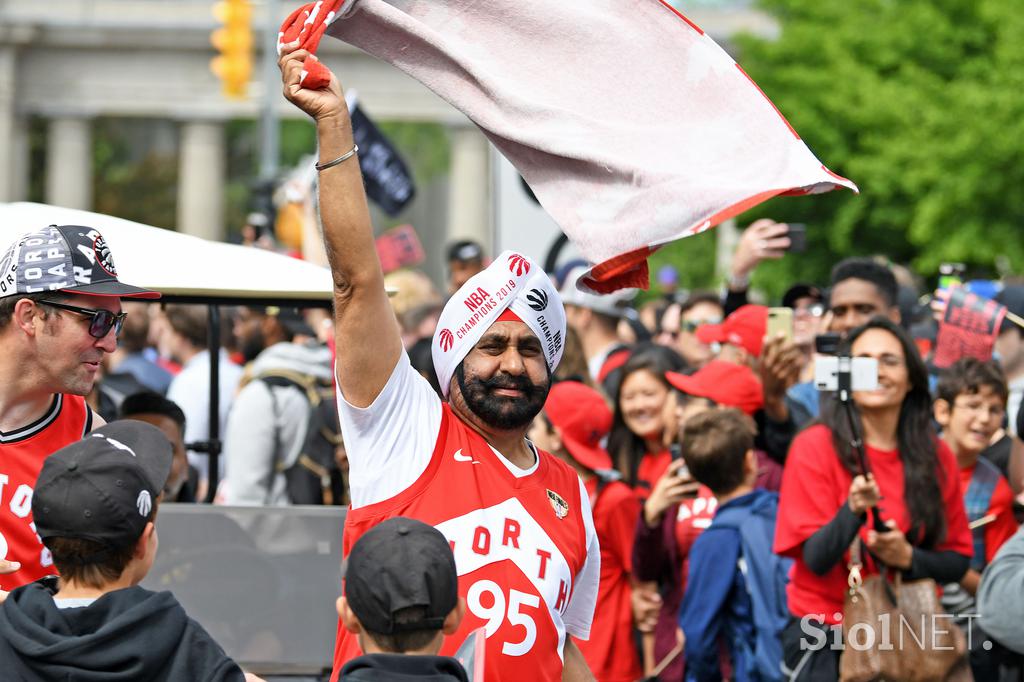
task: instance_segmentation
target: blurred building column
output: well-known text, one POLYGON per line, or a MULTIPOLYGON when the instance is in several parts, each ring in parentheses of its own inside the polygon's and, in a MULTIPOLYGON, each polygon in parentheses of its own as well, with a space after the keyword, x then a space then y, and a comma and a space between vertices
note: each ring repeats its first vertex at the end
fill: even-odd
POLYGON ((730 218, 720 224, 715 228, 716 232, 716 274, 719 278, 729 276, 733 256, 743 232, 738 229, 735 219, 730 218))
POLYGON ((18 57, 14 46, 0 47, 0 140, 7 141, 6 153, 0 154, 0 202, 23 200, 27 198, 28 154, 27 123, 25 117, 19 115, 16 107, 17 79, 16 61, 18 57))
POLYGON ((449 186, 448 240, 471 239, 481 243, 488 256, 493 257, 493 245, 491 199, 491 179, 488 142, 476 126, 461 126, 449 129, 451 144, 449 186))
POLYGON ((223 240, 226 236, 224 221, 226 174, 226 143, 223 123, 218 121, 188 121, 181 126, 177 208, 177 229, 181 232, 213 240, 223 240))
POLYGON ((92 119, 84 117, 61 117, 49 119, 48 128, 46 178, 46 202, 53 205, 89 211, 92 207, 92 167, 93 159, 92 136, 92 119))

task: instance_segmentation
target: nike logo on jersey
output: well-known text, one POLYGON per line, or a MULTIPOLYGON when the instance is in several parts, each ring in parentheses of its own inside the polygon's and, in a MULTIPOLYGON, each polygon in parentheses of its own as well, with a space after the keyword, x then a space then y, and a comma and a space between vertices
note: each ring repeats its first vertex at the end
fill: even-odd
POLYGON ((460 447, 453 455, 453 459, 458 462, 470 462, 473 464, 478 464, 480 463, 471 456, 462 454, 462 450, 460 447))

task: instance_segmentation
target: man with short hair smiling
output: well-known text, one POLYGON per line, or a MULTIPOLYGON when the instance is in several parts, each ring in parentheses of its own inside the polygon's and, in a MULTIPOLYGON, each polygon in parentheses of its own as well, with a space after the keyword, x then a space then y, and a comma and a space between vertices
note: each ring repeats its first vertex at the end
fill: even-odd
POLYGON ((10 590, 52 572, 52 561, 33 529, 30 505, 34 483, 46 456, 104 423, 86 404, 84 398, 93 390, 104 355, 114 352, 123 319, 120 298, 159 298, 159 293, 120 283, 110 249, 97 229, 79 226, 52 226, 23 235, 0 258, 0 392, 0 590, 10 590))
MULTIPOLYGON (((345 520, 345 551, 372 527, 394 516, 407 516, 435 526, 451 543, 459 576, 459 592, 469 607, 460 629, 446 641, 441 653, 450 655, 471 630, 485 627, 487 680, 590 680, 594 678, 570 636, 588 640, 599 581, 599 549, 586 490, 573 468, 533 446, 525 437, 535 415, 542 409, 563 347, 566 325, 564 308, 547 274, 528 258, 514 252, 502 252, 489 267, 469 278, 444 307, 432 343, 432 358, 446 405, 411 366, 386 294, 345 102, 336 78, 320 91, 302 88, 301 76, 308 53, 286 45, 279 60, 286 98, 316 120, 319 148, 319 200, 327 253, 333 275, 339 411, 350 465, 351 508, 345 520)), ((345 663, 360 654, 356 637, 340 626, 334 661, 334 681, 345 663)))
POLYGON ((830 330, 844 335, 878 314, 900 324, 901 316, 898 304, 898 284, 890 268, 870 258, 849 258, 838 263, 832 270, 829 297, 829 307, 832 317, 830 330))

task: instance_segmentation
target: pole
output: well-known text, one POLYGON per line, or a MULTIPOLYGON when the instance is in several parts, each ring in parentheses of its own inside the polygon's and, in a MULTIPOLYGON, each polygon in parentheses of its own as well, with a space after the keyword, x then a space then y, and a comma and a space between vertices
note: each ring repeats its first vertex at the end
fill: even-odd
POLYGON ((210 370, 209 417, 208 470, 208 487, 205 501, 210 504, 214 501, 219 483, 219 458, 221 451, 220 430, 220 379, 219 372, 221 343, 220 326, 220 313, 218 305, 209 305, 208 310, 208 347, 210 370))
POLYGON ((276 110, 280 79, 277 64, 277 43, 280 21, 278 0, 265 0, 265 14, 264 18, 262 78, 263 82, 260 121, 261 147, 260 168, 260 179, 264 181, 272 180, 277 175, 280 142, 279 125, 276 110))

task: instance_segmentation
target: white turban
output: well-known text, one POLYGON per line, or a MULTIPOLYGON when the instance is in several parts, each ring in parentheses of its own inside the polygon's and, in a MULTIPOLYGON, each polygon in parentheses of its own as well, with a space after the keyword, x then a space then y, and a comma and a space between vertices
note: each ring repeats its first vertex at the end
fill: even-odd
POLYGON ((550 370, 554 371, 563 353, 566 322, 564 308, 558 293, 546 273, 529 258, 513 251, 505 251, 496 258, 488 268, 470 278, 450 299, 443 309, 432 341, 432 357, 441 390, 447 399, 451 379, 457 367, 489 328, 508 309, 528 326, 541 343, 545 359, 550 370))

